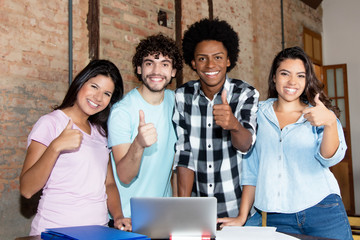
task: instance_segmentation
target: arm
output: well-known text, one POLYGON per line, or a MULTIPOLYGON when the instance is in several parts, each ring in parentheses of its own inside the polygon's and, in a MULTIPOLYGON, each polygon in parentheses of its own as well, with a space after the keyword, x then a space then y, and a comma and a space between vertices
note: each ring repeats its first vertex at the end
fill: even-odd
POLYGON ((173 170, 172 169, 171 184, 173 193, 173 197, 177 197, 178 195, 177 177, 177 172, 173 170))
POLYGON ((328 109, 326 107, 319 99, 319 94, 317 94, 314 100, 317 106, 308 108, 303 111, 304 117, 309 121, 312 126, 324 126, 323 136, 320 148, 320 154, 325 158, 331 158, 336 152, 340 144, 338 131, 337 126, 337 121, 336 117, 334 113, 328 109))
POLYGON ((252 206, 254 202, 255 194, 255 186, 248 185, 244 185, 243 188, 241 200, 240 207, 239 215, 237 217, 233 218, 227 217, 229 218, 220 218, 216 221, 219 223, 223 223, 219 227, 222 228, 225 226, 242 226, 246 223, 248 215, 252 206))
POLYGON ((62 151, 67 150, 73 150, 77 149, 80 145, 82 140, 82 133, 78 130, 72 128, 72 120, 69 120, 68 124, 61 134, 50 143, 48 147, 38 142, 34 141, 31 142, 28 148, 23 167, 22 171, 20 175, 20 191, 22 195, 26 198, 30 198, 36 193, 43 188, 47 181, 56 162, 58 157, 62 151))
POLYGON ((128 184, 132 181, 133 178, 137 176, 141 163, 142 156, 145 149, 153 144, 157 141, 157 134, 154 125, 150 123, 146 124, 144 114, 141 109, 139 113, 140 119, 138 129, 138 133, 134 140, 130 145, 130 143, 120 144, 112 147, 113 155, 115 162, 116 166, 116 170, 119 178, 123 183, 128 184))
POLYGON ((192 190, 194 181, 194 171, 191 170, 185 167, 177 167, 177 180, 178 196, 181 197, 190 197, 191 195, 192 190))
POLYGON ((108 197, 107 200, 107 205, 110 213, 114 220, 114 227, 122 230, 131 231, 131 220, 128 218, 124 218, 123 213, 121 207, 121 203, 118 190, 113 176, 113 170, 112 172, 111 162, 109 161, 107 170, 107 174, 105 183, 106 187, 106 193, 108 197))

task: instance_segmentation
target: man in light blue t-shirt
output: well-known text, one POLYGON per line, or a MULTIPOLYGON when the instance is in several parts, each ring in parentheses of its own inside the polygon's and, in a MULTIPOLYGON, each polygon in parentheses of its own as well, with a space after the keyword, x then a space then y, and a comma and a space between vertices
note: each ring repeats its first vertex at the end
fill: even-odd
POLYGON ((120 101, 112 107, 108 122, 108 145, 112 150, 111 157, 117 186, 119 190, 124 216, 131 217, 130 208, 130 197, 165 197, 173 195, 170 181, 172 173, 172 167, 174 155, 174 146, 176 139, 175 131, 171 120, 174 106, 174 92, 165 88, 182 68, 182 56, 175 42, 171 39, 161 34, 157 34, 143 39, 136 48, 136 52, 132 60, 135 74, 142 83, 140 87, 133 89, 120 101))

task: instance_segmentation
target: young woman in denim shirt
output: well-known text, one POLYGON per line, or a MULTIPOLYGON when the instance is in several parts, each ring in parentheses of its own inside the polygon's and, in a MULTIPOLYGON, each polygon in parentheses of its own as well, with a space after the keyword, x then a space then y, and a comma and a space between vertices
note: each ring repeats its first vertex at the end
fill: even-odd
POLYGON ((249 210, 253 203, 257 210, 267 212, 267 226, 274 226, 281 232, 300 234, 337 239, 352 239, 351 231, 344 206, 341 199, 339 186, 334 176, 329 169, 343 159, 347 148, 341 124, 338 119, 339 113, 338 108, 331 105, 331 100, 323 93, 323 84, 316 78, 311 61, 301 48, 293 47, 281 51, 274 59, 269 76, 268 100, 259 103, 257 140, 255 146, 243 161, 242 185, 244 186, 239 217, 232 220, 233 225, 243 225, 249 210))

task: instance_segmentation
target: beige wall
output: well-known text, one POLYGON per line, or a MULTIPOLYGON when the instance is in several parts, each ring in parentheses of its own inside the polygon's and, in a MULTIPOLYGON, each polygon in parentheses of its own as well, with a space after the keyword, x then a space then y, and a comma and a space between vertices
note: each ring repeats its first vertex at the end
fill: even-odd
POLYGON ((350 118, 350 122, 352 149, 353 176, 354 184, 355 206, 356 213, 360 214, 360 156, 360 150, 359 146, 360 138, 360 127, 358 123, 360 122, 360 110, 359 106, 360 100, 360 96, 358 92, 360 88, 360 83, 359 79, 360 73, 360 45, 360 33, 358 24, 360 21, 360 16, 358 12, 360 8, 360 1, 356 0, 337 1, 335 0, 325 0, 322 5, 324 9, 324 13, 323 22, 324 26, 323 33, 323 47, 324 65, 339 64, 347 64, 348 92, 349 96, 350 118))
MULTIPOLYGON (((18 177, 20 173, 26 150, 26 139, 35 121, 42 115, 51 111, 51 106, 60 103, 68 87, 68 1, 63 0, 55 1, 40 0, 26 1, 0 1, 0 122, 0 239, 11 239, 28 234, 31 220, 32 205, 20 198, 18 177)), ((267 86, 266 81, 269 67, 274 56, 281 48, 281 23, 280 0, 213 0, 214 16, 228 21, 239 34, 241 50, 237 67, 229 75, 246 81, 258 88, 264 100, 267 86)), ((132 73, 131 59, 135 47, 141 38, 160 31, 175 38, 175 29, 159 26, 157 22, 157 13, 161 8, 174 16, 175 8, 174 0, 131 1, 127 0, 100 0, 100 57, 112 60, 120 69, 125 81, 126 92, 140 84, 132 73)), ((285 47, 297 45, 302 46, 302 25, 318 32, 322 32, 322 7, 315 10, 307 6, 298 0, 284 0, 285 47)), ((88 1, 73 0, 73 47, 74 75, 89 62, 88 46, 88 33, 86 21, 88 12, 88 1)), ((208 16, 208 0, 182 0, 182 30, 198 19, 208 16)), ((185 68, 183 77, 186 81, 196 77, 189 68, 185 68)), ((175 88, 174 80, 171 88, 175 88)))

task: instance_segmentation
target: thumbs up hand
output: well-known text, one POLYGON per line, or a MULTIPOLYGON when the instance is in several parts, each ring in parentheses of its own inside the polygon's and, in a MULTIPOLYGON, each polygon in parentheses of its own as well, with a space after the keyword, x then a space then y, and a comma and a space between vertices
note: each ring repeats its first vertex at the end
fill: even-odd
POLYGON ((136 137, 136 139, 138 142, 143 148, 148 147, 155 143, 157 140, 157 133, 156 129, 152 123, 150 123, 146 124, 145 119, 145 115, 143 111, 141 109, 139 112, 139 119, 138 134, 136 137))
POLYGON ((314 99, 316 106, 308 108, 307 107, 304 111, 303 109, 304 118, 308 120, 312 126, 329 126, 335 124, 336 124, 336 117, 334 113, 325 106, 319 98, 319 93, 317 93, 314 99))
POLYGON ((213 113, 214 119, 216 124, 222 127, 223 129, 228 130, 237 130, 238 128, 239 122, 237 118, 235 117, 229 104, 227 100, 227 92, 224 88, 221 95, 222 103, 223 104, 217 104, 213 106, 213 113))
POLYGON ((70 119, 67 125, 60 135, 53 141, 53 145, 57 151, 72 150, 74 150, 80 147, 82 140, 83 135, 82 135, 81 131, 76 129, 72 129, 73 125, 73 123, 72 119, 70 119))

